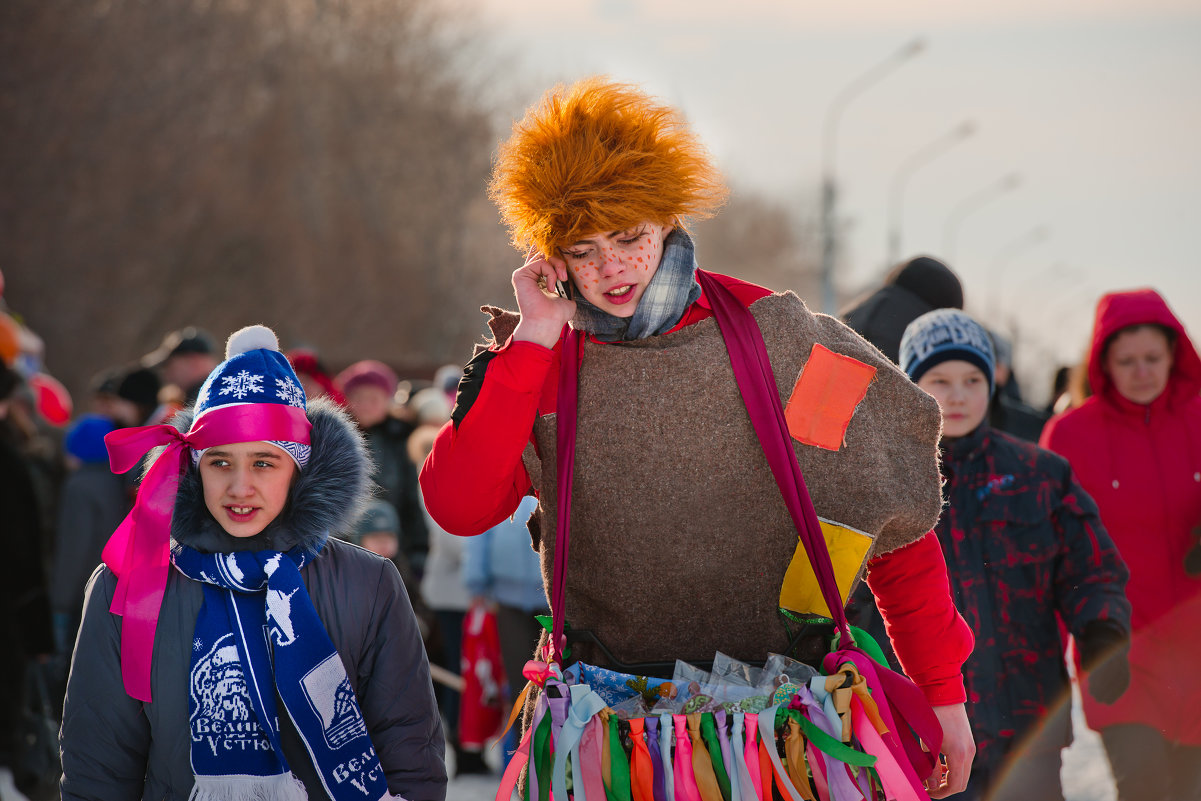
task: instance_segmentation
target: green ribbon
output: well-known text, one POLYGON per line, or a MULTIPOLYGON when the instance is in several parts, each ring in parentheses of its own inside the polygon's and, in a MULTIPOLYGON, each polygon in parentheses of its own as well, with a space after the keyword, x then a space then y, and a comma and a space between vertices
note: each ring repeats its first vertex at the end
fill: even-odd
POLYGON ((797 721, 804 735, 812 742, 814 746, 831 757, 849 765, 860 767, 871 767, 877 762, 876 757, 855 749, 829 735, 809 720, 798 710, 781 706, 777 712, 776 723, 778 729, 787 717, 797 721))
POLYGON ((538 782, 539 801, 549 801, 553 767, 550 747, 552 715, 548 709, 534 732, 531 744, 532 752, 532 758, 531 763, 535 770, 538 782))
POLYGON ((605 788, 610 801, 631 801, 631 790, 629 761, 621 742, 618 726, 618 717, 614 714, 610 714, 608 721, 608 736, 610 755, 610 786, 605 788))
POLYGON ((700 730, 702 738, 710 755, 717 781, 723 797, 724 801, 731 801, 731 783, 723 762, 721 747, 717 735, 714 715, 710 712, 704 712, 701 717, 700 730))

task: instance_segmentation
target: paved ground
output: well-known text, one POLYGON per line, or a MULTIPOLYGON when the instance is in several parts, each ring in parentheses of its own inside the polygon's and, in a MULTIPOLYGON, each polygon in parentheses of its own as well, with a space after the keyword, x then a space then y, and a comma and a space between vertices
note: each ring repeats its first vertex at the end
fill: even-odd
MULTIPOLYGON (((1116 795, 1108 765, 1104 755, 1099 735, 1087 728, 1081 711, 1078 697, 1074 697, 1073 716, 1076 738, 1072 746, 1064 751, 1062 777, 1066 801, 1115 801, 1116 795)), ((499 784, 499 772, 493 775, 470 775, 450 780, 446 801, 493 801, 499 784)), ((490 748, 485 753, 485 758, 497 771, 499 766, 499 748, 490 748)), ((448 758, 448 768, 453 758, 451 754, 448 758)))

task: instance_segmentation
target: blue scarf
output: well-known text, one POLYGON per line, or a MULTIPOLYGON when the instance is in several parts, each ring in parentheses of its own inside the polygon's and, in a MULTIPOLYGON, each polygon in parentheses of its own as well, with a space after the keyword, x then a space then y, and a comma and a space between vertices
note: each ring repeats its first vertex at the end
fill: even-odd
POLYGON ((191 765, 197 781, 189 801, 260 799, 264 801, 306 800, 304 785, 291 773, 281 748, 276 691, 305 744, 328 795, 335 800, 376 801, 392 798, 345 669, 301 579, 299 569, 313 557, 300 550, 204 554, 185 546, 176 546, 171 561, 184 576, 203 583, 204 599, 195 627, 190 675, 189 722, 192 742, 191 765))
POLYGON ((575 292, 576 313, 571 322, 572 327, 585 332, 604 342, 631 341, 665 333, 677 324, 688 307, 700 297, 701 289, 695 277, 697 267, 693 242, 687 233, 677 227, 666 238, 660 263, 640 299, 635 314, 628 318, 615 317, 601 310, 586 300, 579 291, 575 292))

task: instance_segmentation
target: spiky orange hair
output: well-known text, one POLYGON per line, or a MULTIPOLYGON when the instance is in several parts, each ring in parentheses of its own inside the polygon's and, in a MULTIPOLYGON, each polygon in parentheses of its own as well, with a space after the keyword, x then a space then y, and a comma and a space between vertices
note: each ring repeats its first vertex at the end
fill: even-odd
POLYGON ((593 233, 617 231, 644 221, 666 224, 683 224, 681 217, 708 218, 725 200, 727 189, 709 154, 676 109, 662 105, 633 86, 611 82, 602 77, 590 77, 568 87, 555 86, 515 124, 511 137, 500 146, 489 189, 516 247, 523 251, 532 245, 547 255, 557 255, 558 249, 593 233))

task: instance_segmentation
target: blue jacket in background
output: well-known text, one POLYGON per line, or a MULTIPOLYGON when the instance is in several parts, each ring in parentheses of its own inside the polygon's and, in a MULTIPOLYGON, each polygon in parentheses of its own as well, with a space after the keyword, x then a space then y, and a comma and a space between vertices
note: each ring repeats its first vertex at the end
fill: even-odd
POLYGON ((548 605, 542 583, 538 554, 532 549, 530 535, 525 523, 537 506, 537 499, 527 495, 521 502, 513 517, 475 537, 465 538, 462 569, 463 580, 471 596, 483 596, 500 604, 516 608, 526 612, 547 611, 548 605))

